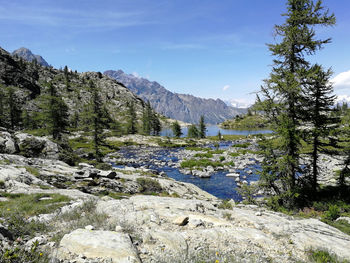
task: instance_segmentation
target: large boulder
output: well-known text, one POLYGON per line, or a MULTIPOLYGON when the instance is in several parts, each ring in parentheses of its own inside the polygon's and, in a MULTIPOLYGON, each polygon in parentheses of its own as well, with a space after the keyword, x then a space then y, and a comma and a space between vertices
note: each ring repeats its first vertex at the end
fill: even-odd
POLYGON ((45 137, 35 137, 35 136, 23 133, 18 133, 14 136, 16 136, 20 150, 20 153, 24 156, 29 158, 33 157, 38 158, 55 159, 59 159, 60 147, 55 143, 45 137))
POLYGON ((129 236, 129 235, 118 232, 110 231, 96 231, 84 229, 78 229, 64 236, 60 243, 58 251, 58 258, 64 260, 74 260, 74 258, 82 256, 86 258, 94 259, 99 258, 102 262, 106 261, 116 263, 132 263, 141 262, 133 245, 129 236))
POLYGON ((14 139, 11 135, 10 133, 4 131, 0 131, 0 153, 12 154, 16 153, 17 149, 16 147, 16 143, 14 139))

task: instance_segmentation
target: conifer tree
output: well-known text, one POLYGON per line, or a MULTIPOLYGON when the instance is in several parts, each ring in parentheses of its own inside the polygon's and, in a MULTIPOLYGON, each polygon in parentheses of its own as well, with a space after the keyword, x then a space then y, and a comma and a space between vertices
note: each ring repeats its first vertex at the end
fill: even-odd
POLYGON ((6 126, 5 119, 5 96, 4 89, 1 85, 0 87, 0 127, 4 127, 6 126))
POLYGON ((8 106, 8 110, 9 124, 8 128, 12 129, 10 130, 15 130, 15 128, 20 126, 21 116, 21 108, 19 100, 15 92, 15 88, 10 86, 8 87, 7 88, 7 98, 6 103, 8 106))
POLYGON ((134 103, 133 101, 127 103, 128 111, 128 115, 127 132, 129 134, 136 134, 137 130, 136 125, 136 114, 135 110, 134 103))
POLYGON ((188 132, 187 137, 192 138, 198 138, 199 136, 199 131, 196 125, 193 124, 188 127, 188 132))
MULTIPOLYGON (((279 150, 278 161, 279 168, 274 171, 269 171, 267 166, 266 173, 262 174, 262 180, 264 177, 271 177, 271 173, 274 172, 275 177, 280 179, 291 196, 294 195, 296 188, 296 178, 300 170, 299 157, 301 130, 300 130, 302 115, 302 98, 303 82, 309 70, 310 64, 306 59, 306 55, 312 55, 325 44, 329 43, 331 39, 316 39, 314 27, 318 25, 326 26, 335 24, 335 17, 322 7, 322 1, 304 0, 287 0, 287 13, 282 15, 286 17, 285 23, 275 26, 275 32, 277 39, 281 39, 280 43, 270 44, 269 49, 275 57, 272 71, 269 79, 265 81, 265 85, 261 90, 267 101, 264 109, 270 118, 270 122, 274 122, 276 133, 282 137, 282 143, 279 150)), ((288 197, 284 200, 291 204, 292 198, 288 197)))
POLYGON ((153 109, 151 112, 151 129, 152 135, 157 136, 159 136, 161 129, 161 123, 156 112, 153 109))
POLYGON ((152 134, 151 133, 151 125, 152 109, 150 104, 149 101, 145 104, 144 110, 143 108, 142 123, 143 124, 142 126, 143 134, 148 135, 152 134))
POLYGON ((95 153, 95 158, 99 163, 102 159, 102 154, 100 150, 100 148, 104 141, 103 138, 103 130, 104 126, 103 113, 103 104, 100 95, 100 90, 90 79, 89 86, 91 94, 91 116, 92 124, 93 138, 95 153))
POLYGON ((329 80, 332 73, 331 70, 324 71, 320 65, 316 64, 310 68, 309 75, 306 79, 304 87, 304 94, 303 98, 305 102, 305 111, 303 115, 303 120, 310 125, 305 131, 304 139, 312 146, 311 161, 312 159, 311 170, 311 176, 310 181, 313 192, 316 192, 318 184, 317 185, 317 180, 319 172, 319 154, 322 153, 335 154, 326 146, 338 146, 334 143, 334 139, 329 137, 332 130, 335 130, 341 119, 332 116, 331 112, 335 112, 333 108, 336 97, 333 93, 333 88, 329 80))
POLYGON ((180 123, 179 125, 178 121, 175 121, 171 126, 174 137, 178 137, 177 138, 181 137, 182 133, 183 135, 181 128, 180 123))
POLYGON ((56 88, 54 86, 50 81, 48 88, 49 95, 48 93, 47 97, 46 95, 44 108, 45 112, 45 122, 47 126, 49 131, 52 135, 54 140, 61 140, 62 134, 67 131, 68 124, 68 107, 65 103, 62 98, 57 92, 56 88))
POLYGON ((205 138, 206 136, 206 127, 204 119, 204 118, 203 114, 201 117, 200 115, 199 126, 199 137, 201 138, 205 138))

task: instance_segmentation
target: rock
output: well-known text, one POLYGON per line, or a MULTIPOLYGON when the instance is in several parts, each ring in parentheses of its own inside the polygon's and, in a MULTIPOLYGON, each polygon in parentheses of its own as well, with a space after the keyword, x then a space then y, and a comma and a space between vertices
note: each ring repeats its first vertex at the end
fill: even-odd
POLYGON ((4 239, 5 238, 12 241, 14 240, 13 237, 13 236, 10 231, 8 231, 0 222, 0 241, 4 239))
POLYGON ((78 257, 82 256, 88 259, 94 259, 98 258, 104 260, 109 260, 114 263, 136 263, 141 262, 138 256, 137 252, 132 243, 129 235, 110 231, 91 231, 84 229, 77 229, 63 237, 60 243, 58 251, 58 258, 62 260, 73 260, 78 257))
POLYGON ((259 211, 254 214, 257 216, 262 216, 262 213, 259 211))
POLYGON ((42 236, 35 237, 26 242, 25 245, 26 250, 28 250, 28 251, 32 249, 34 245, 42 245, 46 243, 47 243, 47 238, 45 236, 41 235, 42 236))
POLYGON ((336 219, 336 221, 340 221, 341 220, 346 221, 349 225, 350 223, 350 217, 340 217, 336 219))
POLYGON ((90 231, 95 229, 94 226, 90 225, 89 225, 85 226, 86 231, 87 230, 91 230, 90 231))
POLYGON ((190 219, 188 224, 189 226, 190 227, 195 228, 201 226, 205 225, 204 224, 202 220, 198 219, 190 219))
POLYGON ((15 140, 12 138, 11 134, 7 132, 1 131, 0 134, 0 153, 13 154, 17 152, 17 148, 15 140))
POLYGON ((236 173, 229 173, 225 175, 228 177, 236 177, 237 178, 238 177, 239 179, 240 174, 236 173))
POLYGON ((188 224, 189 220, 189 217, 187 216, 181 216, 179 217, 174 220, 173 219, 173 223, 180 226, 184 226, 188 224))
POLYGON ((123 228, 121 226, 117 225, 116 224, 115 231, 118 232, 123 232, 123 228))

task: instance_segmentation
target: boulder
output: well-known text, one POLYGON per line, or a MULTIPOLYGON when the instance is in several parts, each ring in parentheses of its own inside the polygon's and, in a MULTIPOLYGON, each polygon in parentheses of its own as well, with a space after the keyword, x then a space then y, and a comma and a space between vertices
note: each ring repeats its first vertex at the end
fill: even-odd
POLYGON ((109 260, 109 262, 118 263, 132 263, 141 262, 133 245, 129 236, 129 235, 118 232, 110 231, 92 231, 84 229, 77 229, 69 234, 66 234, 61 241, 58 251, 58 258, 62 260, 74 260, 74 259, 82 256, 89 259, 94 259, 98 258, 104 260, 109 260))
POLYGON ((12 154, 16 153, 17 149, 15 140, 12 137, 10 133, 6 132, 0 132, 0 153, 12 154))

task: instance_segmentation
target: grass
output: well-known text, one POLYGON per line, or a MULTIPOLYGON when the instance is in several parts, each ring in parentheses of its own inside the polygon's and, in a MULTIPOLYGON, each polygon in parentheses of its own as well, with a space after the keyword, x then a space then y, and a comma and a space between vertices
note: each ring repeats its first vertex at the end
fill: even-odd
POLYGON ((225 165, 224 163, 217 161, 212 161, 208 159, 204 158, 205 159, 198 159, 200 160, 195 159, 191 159, 181 162, 181 168, 186 168, 203 167, 211 166, 214 167, 221 167, 225 165))
POLYGON ((332 254, 325 250, 316 250, 310 249, 312 250, 308 251, 309 256, 309 260, 313 263, 349 263, 350 261, 346 260, 343 260, 339 259, 336 255, 332 254))
POLYGON ((248 143, 240 143, 232 145, 232 147, 244 148, 248 148, 251 144, 251 143, 246 142, 248 143))
POLYGON ((226 199, 228 200, 222 200, 221 204, 217 207, 220 209, 232 209, 233 207, 232 202, 231 204, 230 200, 226 199))
POLYGON ((34 167, 30 166, 25 166, 24 169, 25 167, 26 171, 30 173, 36 177, 39 177, 40 175, 40 173, 38 169, 34 167))
POLYGON ((14 211, 19 211, 26 217, 35 216, 35 215, 52 213, 52 212, 61 207, 71 200, 69 198, 63 195, 55 194, 29 194, 31 195, 23 194, 18 194, 0 193, 0 196, 5 197, 9 200, 8 201, 0 202, 0 214, 6 217, 7 214, 11 214, 13 210, 14 211), (46 198, 48 199, 41 199, 46 198))
POLYGON ((224 121, 220 126, 224 129, 236 129, 245 130, 264 129, 268 129, 270 128, 269 124, 267 120, 264 116, 258 114, 256 115, 251 115, 239 116, 233 119, 224 121))
POLYGON ((42 214, 46 214, 51 213, 63 206, 70 200, 68 197, 57 194, 32 194, 28 195, 24 194, 18 194, 0 193, 0 196, 7 198, 9 200, 0 203, 0 216, 8 225, 8 229, 15 238, 18 237, 27 235, 33 237, 37 233, 42 233, 47 231, 47 226, 43 223, 32 220, 30 221, 26 220, 30 217, 42 214), (49 199, 41 199, 46 197, 49 199))

